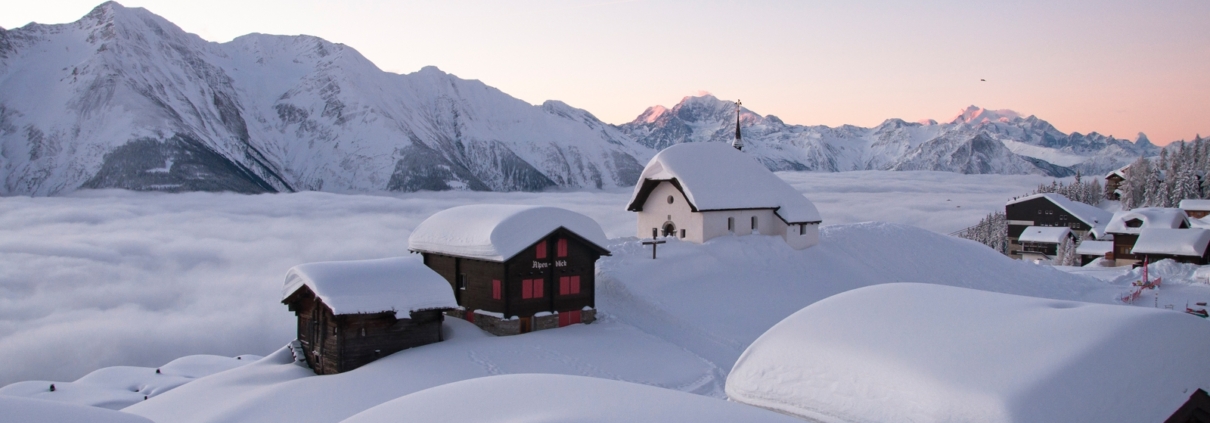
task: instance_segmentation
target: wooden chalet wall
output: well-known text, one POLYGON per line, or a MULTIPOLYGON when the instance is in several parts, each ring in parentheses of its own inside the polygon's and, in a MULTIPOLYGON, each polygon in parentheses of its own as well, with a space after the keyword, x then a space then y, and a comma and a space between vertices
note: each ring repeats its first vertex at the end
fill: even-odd
POLYGON ((412 312, 409 319, 396 319, 394 311, 375 313, 336 315, 308 288, 304 286, 284 301, 296 314, 298 326, 297 338, 301 343, 308 364, 318 375, 333 374, 352 370, 375 360, 405 349, 441 341, 442 310, 412 312))
POLYGON ((1045 197, 1039 197, 1031 200, 1006 205, 1005 211, 1008 224, 1009 252, 1010 257, 1017 259, 1021 258, 1022 247, 1018 239, 1027 226, 1061 227, 1067 227, 1071 229, 1076 239, 1080 239, 1093 228, 1045 197))
POLYGON ((521 332, 528 332, 529 319, 537 313, 578 311, 587 306, 595 308, 595 263, 604 252, 568 230, 559 228, 504 262, 498 262, 427 252, 423 252, 424 263, 450 282, 459 305, 465 309, 467 320, 473 320, 473 310, 482 310, 507 316, 517 316, 522 320, 521 332), (578 294, 560 293, 561 280, 565 278, 579 277, 578 294), (559 256, 559 240, 566 241, 566 255, 559 256), (545 257, 539 258, 539 245, 545 245, 545 257), (529 284, 530 298, 526 298, 526 280, 529 284), (495 281, 499 281, 499 297, 496 296, 495 281), (540 287, 533 287, 535 279, 540 287), (533 295, 541 290, 541 296, 533 295))

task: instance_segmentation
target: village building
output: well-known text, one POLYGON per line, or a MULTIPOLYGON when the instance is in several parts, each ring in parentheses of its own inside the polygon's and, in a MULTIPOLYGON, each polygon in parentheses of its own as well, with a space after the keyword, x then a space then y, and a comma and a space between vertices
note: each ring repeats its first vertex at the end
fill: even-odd
POLYGON ((1009 257, 1023 260, 1025 251, 1020 239, 1022 233, 1029 227, 1061 227, 1070 229, 1073 239, 1083 239, 1087 236, 1096 239, 1104 240, 1103 230, 1113 215, 1105 210, 1086 204, 1069 200, 1063 195, 1052 193, 1042 193, 1019 198, 1008 202, 1005 207, 1009 245, 1009 257))
POLYGON ((1210 251, 1207 247, 1210 243, 1210 230, 1197 228, 1181 229, 1157 228, 1144 228, 1140 232, 1131 252, 1134 257, 1143 258, 1149 262, 1154 262, 1165 259, 1172 259, 1178 262, 1202 265, 1210 263, 1210 251))
POLYGON ((1093 240, 1084 240, 1077 245, 1076 253, 1080 256, 1081 266, 1089 264, 1098 258, 1102 258, 1106 259, 1113 248, 1113 241, 1093 240))
POLYGON ((1060 246, 1065 242, 1076 243, 1073 233, 1069 227, 1059 227, 1029 226, 1019 235, 1018 240, 1021 246, 1021 259, 1031 261, 1054 262, 1060 252, 1060 246))
POLYGON ((627 207, 637 214, 637 236, 643 238, 660 236, 673 237, 700 244, 718 236, 756 234, 781 236, 791 248, 804 249, 818 244, 821 219, 816 207, 800 193, 752 157, 722 143, 712 142, 694 142, 674 145, 656 154, 644 168, 627 207))
POLYGON ((1120 187, 1122 183, 1126 178, 1126 172, 1129 166, 1125 166, 1111 172, 1106 175, 1104 189, 1107 199, 1112 200, 1120 200, 1120 187))
POLYGON ((413 256, 372 260, 310 263, 293 267, 287 272, 282 300, 297 316, 297 341, 308 365, 319 375, 346 372, 401 350, 442 341, 443 311, 457 307, 453 292, 443 278, 413 256))
POLYGON ((1210 199, 1184 199, 1180 201, 1178 208, 1184 210, 1188 217, 1192 219, 1200 219, 1210 215, 1210 199))
POLYGON ((1106 228, 1106 233, 1113 236, 1114 247, 1111 253, 1111 258, 1117 266, 1133 265, 1141 262, 1144 257, 1133 254, 1133 249, 1143 229, 1157 228, 1170 229, 1187 229, 1191 227, 1187 217, 1183 210, 1172 208, 1138 208, 1128 211, 1118 212, 1114 214, 1106 228))
POLYGON ((606 236, 597 222, 581 214, 555 207, 481 204, 456 207, 436 213, 417 226, 408 239, 409 250, 422 255, 424 264, 438 273, 453 290, 459 309, 448 314, 474 323, 484 330, 497 335, 510 335, 580 323, 592 323, 595 319, 595 263, 602 256, 611 254, 606 248, 606 236))

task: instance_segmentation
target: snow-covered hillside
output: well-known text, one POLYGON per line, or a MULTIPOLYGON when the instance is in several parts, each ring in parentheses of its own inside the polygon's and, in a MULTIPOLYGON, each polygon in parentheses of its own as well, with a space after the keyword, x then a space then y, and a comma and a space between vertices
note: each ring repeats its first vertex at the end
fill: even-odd
MULTIPOLYGON (((679 142, 730 141, 735 118, 732 103, 707 95, 686 98, 673 108, 651 107, 629 124, 607 125, 586 111, 553 100, 534 106, 476 80, 464 80, 429 66, 406 76, 382 71, 351 47, 308 36, 245 35, 223 44, 206 41, 147 11, 108 1, 75 23, 0 29, 0 194, 54 195, 89 187, 166 191, 223 191, 250 192, 317 190, 335 192, 446 190, 539 191, 548 188, 606 188, 632 185, 645 162, 660 149, 679 142)), ((971 106, 950 123, 910 123, 893 118, 874 128, 787 125, 775 116, 744 110, 742 120, 748 151, 773 170, 843 171, 872 169, 925 170, 978 173, 1068 175, 1074 169, 1095 173, 1118 167, 1137 157, 1158 152, 1143 136, 1137 143, 1096 134, 1063 134, 1044 121, 1007 111, 990 111, 971 106)))
MULTIPOLYGON (((838 127, 789 125, 772 115, 762 116, 745 108, 740 112, 746 151, 756 156, 772 170, 850 171, 855 170, 935 170, 974 174, 1041 174, 1053 176, 1070 176, 1078 170, 1088 174, 1099 174, 1126 164, 1139 156, 1158 154, 1158 149, 1141 134, 1136 142, 1095 134, 1065 134, 1035 116, 1024 117, 1010 110, 990 110, 970 105, 948 123, 931 121, 912 123, 890 118, 872 129, 847 125, 838 127)), ((670 109, 660 105, 649 108, 632 122, 622 125, 621 129, 644 145, 658 150, 683 141, 728 141, 734 137, 735 105, 708 94, 686 98, 670 109)))

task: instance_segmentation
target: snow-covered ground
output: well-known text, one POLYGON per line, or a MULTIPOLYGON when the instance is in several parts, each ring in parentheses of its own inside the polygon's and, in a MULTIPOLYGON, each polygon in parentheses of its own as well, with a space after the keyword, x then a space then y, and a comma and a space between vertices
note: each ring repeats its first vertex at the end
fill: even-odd
MULTIPOLYGON (((284 195, 156 194, 103 191, 56 198, 0 198, 0 317, 0 384, 23 380, 40 389, 54 380, 71 380, 100 367, 118 365, 151 366, 190 354, 267 354, 262 361, 194 381, 125 409, 158 421, 339 421, 396 398, 457 381, 498 374, 553 373, 615 379, 721 398, 724 379, 741 352, 767 329, 799 309, 834 294, 867 285, 903 281, 934 283, 1039 297, 1109 303, 1129 289, 1129 277, 1096 278, 1008 259, 975 243, 938 234, 964 227, 1047 179, 1037 177, 972 175, 926 172, 853 172, 840 174, 780 173, 817 205, 825 221, 819 246, 797 252, 775 237, 723 237, 701 245, 671 241, 661 247, 658 261, 632 237, 635 216, 623 209, 631 190, 531 193, 419 193, 394 196, 341 195, 315 192, 284 195), (614 254, 599 261, 598 323, 501 338, 487 336, 463 321, 447 320, 448 341, 399 353, 345 374, 318 377, 293 363, 283 346, 295 336, 294 318, 278 300, 285 271, 296 264, 315 261, 365 259, 406 255, 406 238, 418 223, 433 213, 457 205, 487 202, 560 206, 588 215, 603 226, 614 254), (854 223, 870 219, 892 223, 854 223)), ((1173 279, 1163 289, 1183 289, 1182 298, 1210 298, 1210 285, 1173 279)))

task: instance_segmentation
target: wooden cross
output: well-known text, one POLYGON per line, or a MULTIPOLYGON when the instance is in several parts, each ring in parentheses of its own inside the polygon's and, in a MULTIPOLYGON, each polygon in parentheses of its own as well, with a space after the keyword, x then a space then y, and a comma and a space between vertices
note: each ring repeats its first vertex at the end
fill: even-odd
POLYGON ((661 239, 657 239, 653 237, 651 240, 647 240, 640 242, 644 245, 651 245, 653 250, 653 254, 652 258, 656 260, 656 253, 658 244, 663 244, 667 242, 661 239))

